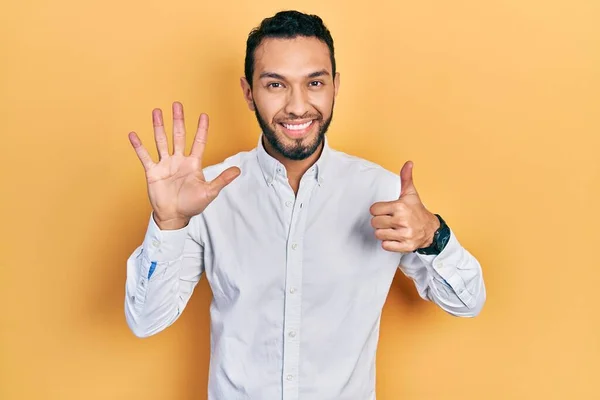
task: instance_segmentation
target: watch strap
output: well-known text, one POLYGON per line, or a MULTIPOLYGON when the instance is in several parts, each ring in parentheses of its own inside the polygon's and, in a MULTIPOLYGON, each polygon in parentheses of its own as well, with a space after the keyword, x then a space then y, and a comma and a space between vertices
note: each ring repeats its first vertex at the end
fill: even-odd
POLYGON ((433 236, 433 240, 430 246, 422 248, 415 250, 415 252, 425 255, 437 255, 441 253, 446 246, 450 238, 450 230, 449 228, 443 219, 439 214, 434 214, 438 219, 440 223, 440 227, 436 231, 433 236))

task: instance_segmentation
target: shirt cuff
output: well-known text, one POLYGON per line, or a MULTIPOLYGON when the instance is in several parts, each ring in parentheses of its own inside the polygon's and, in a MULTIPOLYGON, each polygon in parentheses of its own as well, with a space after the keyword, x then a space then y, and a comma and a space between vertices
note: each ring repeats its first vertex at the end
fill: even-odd
POLYGON ((143 245, 144 253, 150 262, 165 262, 177 260, 182 256, 189 228, 191 222, 181 229, 173 230, 161 230, 156 223, 153 217, 152 211, 143 245))
POLYGON ((459 298, 469 307, 474 307, 476 299, 471 295, 467 289, 465 281, 461 273, 462 264, 465 262, 465 251, 458 241, 451 229, 450 239, 440 254, 436 255, 422 255, 417 253, 426 266, 433 269, 444 281, 447 285, 451 287, 459 298))

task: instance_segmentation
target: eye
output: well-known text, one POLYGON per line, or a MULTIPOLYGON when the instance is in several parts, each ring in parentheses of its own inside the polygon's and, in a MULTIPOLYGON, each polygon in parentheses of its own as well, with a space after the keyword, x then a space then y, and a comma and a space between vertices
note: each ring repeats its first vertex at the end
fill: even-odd
POLYGON ((281 88, 284 86, 279 82, 271 82, 267 84, 267 88, 281 88))
POLYGON ((323 85, 323 82, 319 81, 311 81, 309 84, 309 86, 314 87, 319 87, 323 85))

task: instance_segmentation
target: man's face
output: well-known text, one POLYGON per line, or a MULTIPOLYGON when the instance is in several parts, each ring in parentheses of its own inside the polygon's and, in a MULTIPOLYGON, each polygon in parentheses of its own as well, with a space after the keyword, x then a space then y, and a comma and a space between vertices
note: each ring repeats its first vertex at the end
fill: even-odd
POLYGON ((274 149, 288 159, 301 160, 310 156, 319 148, 332 118, 334 101, 339 85, 339 73, 333 78, 329 49, 326 44, 313 37, 298 37, 293 39, 265 39, 255 51, 254 64, 253 89, 243 77, 242 87, 250 109, 254 111, 265 137, 274 149))

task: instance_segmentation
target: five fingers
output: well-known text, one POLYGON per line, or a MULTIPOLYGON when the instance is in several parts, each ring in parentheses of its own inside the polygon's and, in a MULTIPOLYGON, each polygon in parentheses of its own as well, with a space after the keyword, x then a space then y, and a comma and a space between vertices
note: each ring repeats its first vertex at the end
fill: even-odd
MULTIPOLYGON (((186 145, 183 106, 180 102, 174 102, 172 107, 173 117, 173 154, 184 155, 186 145)), ((162 111, 157 108, 152 111, 152 117, 154 133, 154 137, 159 157, 159 161, 165 158, 169 157, 169 150, 168 141, 164 126, 162 111)), ((190 156, 201 159, 203 155, 208 135, 208 116, 205 114, 201 114, 198 123, 198 127, 191 151, 190 156)), ((135 132, 130 132, 129 139, 145 169, 148 170, 154 163, 146 148, 142 145, 141 141, 135 132)))

